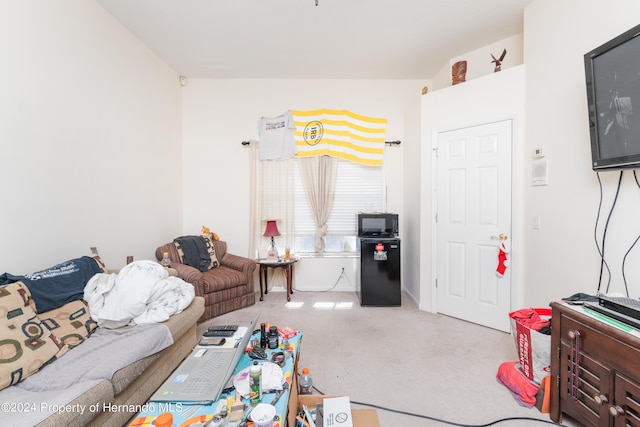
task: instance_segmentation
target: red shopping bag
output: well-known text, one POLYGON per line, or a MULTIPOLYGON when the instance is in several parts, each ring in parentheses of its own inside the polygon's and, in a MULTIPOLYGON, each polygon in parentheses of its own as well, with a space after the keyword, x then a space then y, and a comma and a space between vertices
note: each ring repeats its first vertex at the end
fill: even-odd
POLYGON ((543 325, 548 325, 550 319, 552 314, 551 309, 543 308, 534 308, 515 311, 509 314, 511 321, 511 331, 514 338, 518 354, 519 368, 526 377, 539 385, 550 372, 551 336, 538 332, 537 327, 543 325))

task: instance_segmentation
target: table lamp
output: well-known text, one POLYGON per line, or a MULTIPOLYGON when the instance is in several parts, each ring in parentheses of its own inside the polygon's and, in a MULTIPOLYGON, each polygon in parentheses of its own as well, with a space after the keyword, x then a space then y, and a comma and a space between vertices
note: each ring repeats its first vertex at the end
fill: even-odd
POLYGON ((265 231, 263 236, 267 237, 271 237, 271 246, 267 253, 267 260, 278 260, 278 252, 275 246, 274 237, 280 235, 277 225, 275 220, 268 220, 265 231))

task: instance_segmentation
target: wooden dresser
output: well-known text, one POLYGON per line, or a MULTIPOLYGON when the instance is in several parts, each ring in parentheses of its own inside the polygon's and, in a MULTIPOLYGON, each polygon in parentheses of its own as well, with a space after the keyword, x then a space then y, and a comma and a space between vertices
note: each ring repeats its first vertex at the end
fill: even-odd
POLYGON ((564 413, 586 426, 640 426, 640 333, 628 332, 586 314, 563 303, 551 303, 552 312, 551 365, 551 419, 556 422, 560 422, 564 413))

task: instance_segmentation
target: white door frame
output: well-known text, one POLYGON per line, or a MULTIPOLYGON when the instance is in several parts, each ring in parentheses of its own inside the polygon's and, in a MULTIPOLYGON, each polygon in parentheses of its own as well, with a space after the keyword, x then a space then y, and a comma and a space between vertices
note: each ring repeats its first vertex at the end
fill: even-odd
POLYGON ((516 173, 513 171, 523 171, 522 162, 517 161, 521 158, 521 144, 517 143, 521 138, 523 128, 518 119, 518 115, 511 115, 492 118, 484 118, 477 122, 469 123, 463 123, 445 128, 432 130, 431 140, 432 144, 431 148, 431 228, 432 232, 431 247, 430 296, 430 311, 438 314, 437 279, 438 254, 437 215, 438 210, 437 201, 438 196, 437 189, 438 181, 437 176, 438 172, 437 168, 438 164, 437 152, 438 134, 468 127, 472 127, 488 123, 510 120, 512 121, 511 162, 512 173, 511 198, 511 234, 509 235, 510 245, 509 267, 511 271, 511 310, 517 309, 521 298, 522 291, 521 287, 522 281, 518 260, 518 254, 521 249, 519 245, 519 235, 522 229, 522 215, 517 216, 521 211, 521 189, 523 177, 523 172, 516 173))

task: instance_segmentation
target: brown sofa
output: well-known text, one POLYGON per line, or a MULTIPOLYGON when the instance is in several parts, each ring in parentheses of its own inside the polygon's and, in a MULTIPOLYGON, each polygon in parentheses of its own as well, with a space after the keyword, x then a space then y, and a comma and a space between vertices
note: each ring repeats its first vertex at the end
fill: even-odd
MULTIPOLYGON (((0 335, 4 340, 4 355, 12 356, 10 349, 15 348, 15 357, 4 357, 0 369, 0 401, 6 406, 0 412, 1 425, 27 425, 40 427, 79 426, 120 427, 137 413, 155 391, 197 344, 196 324, 204 312, 204 299, 195 295, 189 305, 160 324, 141 324, 112 329, 98 327, 95 319, 91 316, 89 303, 82 298, 88 280, 92 280, 99 273, 118 273, 107 269, 99 258, 80 257, 28 276, 1 275, 0 298, 0 335)), ((185 294, 183 302, 188 302, 185 294)))
POLYGON ((196 296, 204 297, 205 303, 204 313, 199 321, 201 322, 223 314, 255 304, 255 294, 253 277, 256 264, 254 260, 236 255, 227 252, 227 243, 219 240, 212 240, 213 247, 219 265, 204 272, 194 267, 183 264, 177 248, 173 242, 165 244, 157 248, 156 253, 157 260, 162 260, 164 251, 168 253, 171 261, 170 267, 176 270, 178 277, 194 285, 196 296))

